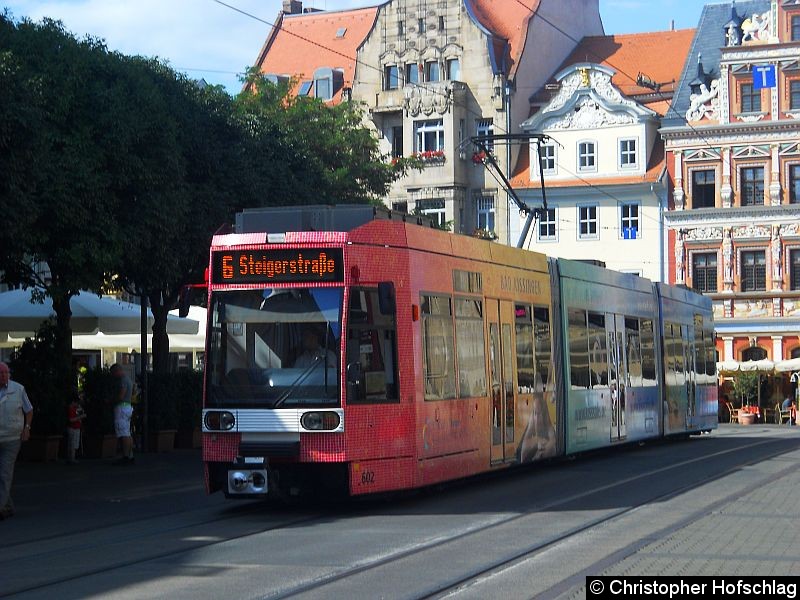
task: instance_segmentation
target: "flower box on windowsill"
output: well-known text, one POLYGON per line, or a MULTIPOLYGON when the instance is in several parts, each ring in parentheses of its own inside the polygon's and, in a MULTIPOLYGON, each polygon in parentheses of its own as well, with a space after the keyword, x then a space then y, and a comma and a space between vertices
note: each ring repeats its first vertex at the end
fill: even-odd
POLYGON ((446 162, 444 151, 438 150, 431 151, 418 152, 414 156, 422 162, 424 166, 440 166, 446 162))

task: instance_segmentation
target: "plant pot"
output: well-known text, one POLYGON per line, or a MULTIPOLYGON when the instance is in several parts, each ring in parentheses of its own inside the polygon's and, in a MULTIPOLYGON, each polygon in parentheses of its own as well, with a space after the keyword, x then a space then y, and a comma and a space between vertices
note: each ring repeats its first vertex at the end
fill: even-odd
POLYGON ((49 462, 58 460, 59 446, 63 436, 59 435, 34 435, 27 441, 22 443, 19 456, 20 460, 36 462, 49 462))
POLYGON ((751 425, 755 423, 755 419, 756 415, 752 413, 744 413, 740 412, 738 415, 738 421, 740 425, 751 425))
POLYGON ((157 430, 149 433, 148 440, 148 450, 154 452, 167 452, 172 451, 175 447, 176 430, 157 430))
POLYGON ((118 441, 115 435, 111 434, 84 434, 82 437, 82 447, 79 451, 80 455, 86 458, 113 458, 116 454, 118 441))

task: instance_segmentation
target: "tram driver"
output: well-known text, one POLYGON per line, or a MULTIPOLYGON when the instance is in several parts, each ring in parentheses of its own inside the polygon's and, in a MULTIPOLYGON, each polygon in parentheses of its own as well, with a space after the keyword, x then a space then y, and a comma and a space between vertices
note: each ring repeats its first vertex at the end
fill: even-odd
POLYGON ((305 369, 309 368, 316 364, 320 366, 325 365, 330 367, 336 365, 336 357, 333 352, 323 347, 320 334, 314 327, 310 326, 303 327, 301 342, 301 350, 294 362, 293 368, 305 369))

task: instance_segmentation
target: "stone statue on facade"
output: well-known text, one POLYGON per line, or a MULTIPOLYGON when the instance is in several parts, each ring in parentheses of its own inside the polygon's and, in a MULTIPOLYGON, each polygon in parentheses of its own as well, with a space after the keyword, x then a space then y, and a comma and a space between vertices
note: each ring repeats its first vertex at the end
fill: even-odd
POLYGON ((690 95, 690 107, 686 113, 686 117, 687 121, 699 121, 707 117, 717 119, 718 108, 719 79, 715 79, 711 83, 709 88, 704 83, 700 85, 699 93, 690 95))
POLYGON ((733 282, 733 251, 731 235, 731 229, 725 228, 723 235, 723 264, 724 282, 733 282))
POLYGON ((780 236, 780 227, 775 225, 772 229, 771 246, 772 275, 773 281, 780 282, 782 279, 781 243, 780 236))
POLYGON ((726 46, 730 47, 735 46, 739 46, 740 44, 739 32, 738 29, 734 23, 730 23, 728 27, 726 33, 726 46))
POLYGON ((684 282, 684 275, 685 271, 684 266, 684 235, 682 231, 676 231, 676 239, 674 253, 675 251, 675 271, 676 273, 675 282, 679 284, 684 282))
POLYGON ((743 34, 742 37, 742 42, 749 41, 757 41, 755 40, 766 41, 769 37, 770 30, 769 11, 762 14, 753 14, 751 18, 745 19, 741 26, 743 34))

